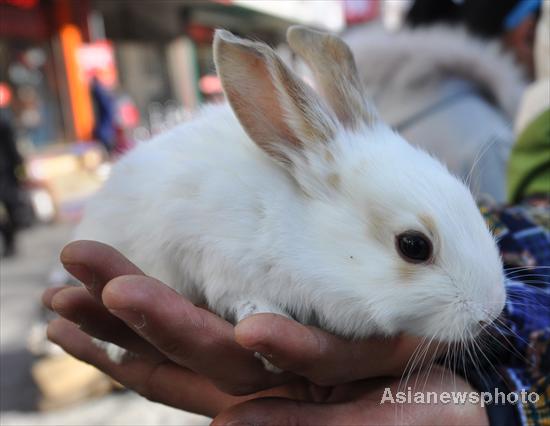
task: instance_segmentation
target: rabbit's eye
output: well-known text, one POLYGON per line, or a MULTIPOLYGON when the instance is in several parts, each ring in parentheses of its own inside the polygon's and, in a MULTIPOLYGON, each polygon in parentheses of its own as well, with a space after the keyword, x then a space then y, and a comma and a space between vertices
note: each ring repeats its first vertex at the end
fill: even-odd
POLYGON ((396 236, 396 247, 399 253, 404 260, 411 263, 418 263, 427 262, 432 257, 432 243, 425 235, 417 231, 407 231, 396 236))

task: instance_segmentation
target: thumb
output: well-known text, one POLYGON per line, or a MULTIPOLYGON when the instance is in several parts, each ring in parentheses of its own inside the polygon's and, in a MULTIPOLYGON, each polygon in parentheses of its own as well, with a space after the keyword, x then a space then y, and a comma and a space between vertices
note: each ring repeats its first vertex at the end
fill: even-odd
POLYGON ((319 404, 280 398, 260 398, 247 401, 233 406, 219 414, 213 421, 211 426, 237 425, 241 426, 250 425, 258 426, 269 425, 288 426, 292 425, 309 426, 332 425, 347 425, 362 424, 356 409, 350 404, 319 404))

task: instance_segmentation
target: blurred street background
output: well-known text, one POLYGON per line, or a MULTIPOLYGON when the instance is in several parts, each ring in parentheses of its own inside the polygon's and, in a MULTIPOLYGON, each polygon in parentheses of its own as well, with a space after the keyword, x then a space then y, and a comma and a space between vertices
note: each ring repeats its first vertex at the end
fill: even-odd
POLYGON ((42 291, 46 288, 48 275, 55 266, 58 253, 71 236, 72 223, 55 223, 48 225, 39 225, 23 232, 20 236, 17 256, 2 262, 0 277, 2 284, 0 288, 0 331, 2 339, 0 347, 1 355, 0 395, 1 425, 135 425, 147 424, 178 425, 208 425, 208 419, 150 402, 133 393, 120 391, 110 393, 111 387, 98 386, 98 376, 90 372, 81 364, 74 365, 55 349, 50 354, 43 346, 45 312, 41 309, 39 301, 42 291), (43 370, 49 369, 47 380, 61 384, 55 389, 44 383, 54 405, 49 407, 45 403, 44 391, 39 388, 41 372, 36 372, 41 359, 49 359, 43 370))

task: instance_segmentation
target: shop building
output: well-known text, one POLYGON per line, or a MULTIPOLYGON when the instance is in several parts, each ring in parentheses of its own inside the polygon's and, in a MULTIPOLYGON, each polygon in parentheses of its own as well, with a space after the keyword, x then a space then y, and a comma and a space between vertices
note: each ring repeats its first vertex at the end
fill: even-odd
MULTIPOLYGON (((132 137, 143 139, 187 118, 202 102, 219 99, 220 85, 215 75, 211 45, 214 28, 225 28, 239 35, 264 40, 274 47, 282 46, 287 27, 295 22, 336 31, 344 27, 349 10, 357 16, 357 2, 338 0, 264 0, 260 1, 240 0, 172 0, 168 1, 150 0, 0 0, 0 97, 6 87, 12 99, 1 110, 16 126, 21 146, 28 151, 39 150, 57 142, 91 141, 95 121, 94 100, 90 94, 90 80, 96 76, 120 99, 125 99, 135 106, 136 114, 130 114, 132 137)), ((281 54, 291 56, 281 47, 281 54)))
POLYGON ((225 28, 240 36, 266 41, 293 67, 294 57, 284 43, 288 25, 299 23, 338 32, 348 23, 372 16, 374 0, 139 0, 0 0, 0 119, 8 121, 14 128, 20 150, 26 158, 27 178, 50 195, 57 218, 76 218, 80 214, 83 201, 100 186, 107 173, 106 152, 96 141, 101 141, 98 131, 103 120, 98 84, 109 94, 114 106, 117 144, 129 146, 189 118, 203 102, 218 102, 222 97, 212 58, 212 40, 215 28, 225 28))

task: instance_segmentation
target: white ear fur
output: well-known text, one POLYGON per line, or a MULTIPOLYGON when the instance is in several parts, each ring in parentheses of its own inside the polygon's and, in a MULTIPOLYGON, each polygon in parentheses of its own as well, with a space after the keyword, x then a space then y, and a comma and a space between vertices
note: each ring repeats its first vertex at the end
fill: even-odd
POLYGON ((320 90, 343 126, 354 130, 362 123, 370 125, 379 118, 373 106, 367 102, 358 73, 353 55, 346 43, 338 37, 334 35, 317 31, 301 26, 291 26, 287 32, 287 40, 292 50, 304 59, 313 72, 320 90))
POLYGON ((228 101, 244 129, 255 143, 280 162, 287 163, 291 162, 289 153, 303 149, 308 144, 327 142, 332 139, 336 128, 336 122, 317 94, 289 70, 271 48, 262 43, 241 39, 224 30, 217 30, 214 39, 214 58, 224 91, 228 101))

